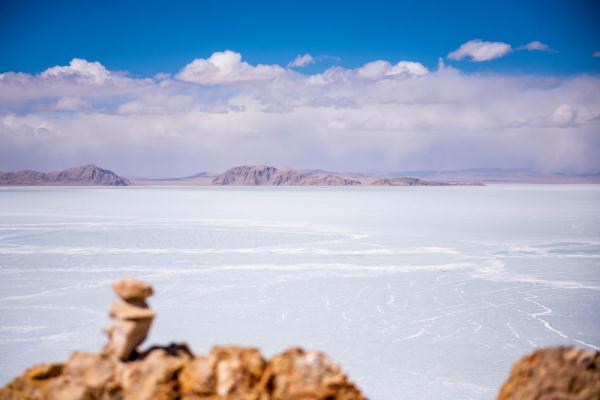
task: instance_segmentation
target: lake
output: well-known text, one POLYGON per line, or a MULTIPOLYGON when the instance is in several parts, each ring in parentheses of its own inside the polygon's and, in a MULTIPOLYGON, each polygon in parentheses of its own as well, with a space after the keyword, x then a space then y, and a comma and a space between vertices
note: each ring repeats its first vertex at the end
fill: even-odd
POLYGON ((540 346, 566 344, 598 349, 600 340, 600 185, 527 185, 475 187, 253 188, 228 187, 166 188, 0 188, 0 380, 2 385, 35 362, 66 359, 73 350, 99 351, 105 341, 101 328, 108 323, 107 310, 115 297, 109 286, 114 279, 130 275, 151 282, 157 294, 148 301, 158 314, 146 344, 186 341, 197 354, 208 351, 214 344, 239 344, 259 347, 268 357, 294 344, 327 352, 372 400, 417 399, 493 399, 516 359, 540 346))

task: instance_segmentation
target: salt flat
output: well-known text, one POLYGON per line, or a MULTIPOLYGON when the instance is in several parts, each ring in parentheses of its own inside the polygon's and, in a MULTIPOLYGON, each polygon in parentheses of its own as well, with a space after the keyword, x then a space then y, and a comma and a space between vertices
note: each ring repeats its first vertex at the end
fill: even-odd
POLYGON ((105 343, 101 329, 107 322, 107 309, 113 298, 109 285, 116 277, 133 276, 152 282, 158 294, 149 301, 158 313, 148 343, 187 341, 196 353, 207 351, 214 344, 258 345, 269 356, 293 344, 323 350, 336 359, 371 399, 493 399, 513 362, 538 346, 569 344, 598 349, 600 339, 600 185, 493 185, 484 187, 325 188, 212 188, 0 188, 0 379, 3 384, 34 362, 65 359, 74 349, 96 351, 105 343))

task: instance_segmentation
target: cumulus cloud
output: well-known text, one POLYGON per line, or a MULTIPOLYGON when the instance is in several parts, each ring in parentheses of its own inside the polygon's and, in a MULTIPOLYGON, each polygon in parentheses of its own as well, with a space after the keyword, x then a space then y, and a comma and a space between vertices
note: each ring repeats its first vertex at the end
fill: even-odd
POLYGON ((62 79, 72 79, 76 82, 81 83, 101 84, 109 78, 110 74, 103 65, 98 62, 89 62, 85 60, 77 58, 73 58, 68 66, 57 66, 49 68, 40 74, 41 78, 61 80, 62 79))
POLYGON ((312 64, 316 61, 314 57, 307 53, 303 55, 297 55, 295 59, 288 63, 288 67, 292 68, 297 67, 303 67, 312 64))
POLYGON ((552 171, 597 172, 600 168, 600 78, 588 75, 559 77, 501 74, 466 74, 442 63, 432 72, 419 62, 375 60, 355 69, 333 67, 317 74, 300 74, 275 65, 253 66, 245 63, 237 53, 221 52, 204 59, 203 67, 194 68, 191 81, 165 74, 151 78, 133 78, 84 60, 77 66, 51 67, 52 73, 33 75, 16 72, 0 74, 0 170, 26 168, 46 170, 94 162, 128 175, 179 176, 203 170, 221 170, 236 164, 263 163, 310 168, 350 170, 453 169, 481 167, 530 168, 552 171), (267 74, 262 71, 281 71, 267 74))
POLYGON ((503 42, 495 42, 485 41, 478 39, 471 40, 463 44, 456 50, 448 54, 448 58, 454 60, 460 60, 465 58, 469 58, 474 61, 480 62, 483 61, 487 61, 505 56, 512 51, 511 45, 503 42))
POLYGON ((381 78, 398 76, 402 77, 413 76, 422 76, 427 74, 428 72, 427 68, 418 62, 404 61, 399 62, 392 66, 388 61, 380 60, 375 60, 377 61, 370 62, 361 67, 356 70, 356 75, 360 78, 374 80, 383 79, 381 78))
POLYGON ((282 76, 285 72, 283 68, 277 65, 259 65, 253 66, 242 60, 241 54, 228 50, 214 53, 207 59, 196 59, 186 66, 177 74, 176 78, 182 81, 190 82, 207 85, 237 83, 241 82, 256 81, 272 79, 282 76))
POLYGON ((518 48, 521 50, 538 51, 540 51, 549 52, 553 50, 547 45, 539 41, 532 41, 518 48))

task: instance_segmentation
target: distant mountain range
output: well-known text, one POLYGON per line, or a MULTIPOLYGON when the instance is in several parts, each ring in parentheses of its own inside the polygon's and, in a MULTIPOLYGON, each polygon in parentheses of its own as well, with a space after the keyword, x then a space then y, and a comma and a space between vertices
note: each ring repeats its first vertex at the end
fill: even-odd
POLYGON ((348 186, 361 184, 360 180, 346 178, 336 175, 327 175, 309 176, 298 170, 287 168, 279 169, 271 166, 261 165, 255 165, 251 166, 240 166, 232 168, 219 175, 212 180, 212 184, 217 185, 263 186, 348 186))
POLYGON ((229 186, 358 186, 480 186, 485 183, 502 182, 563 183, 600 183, 600 174, 582 175, 550 174, 540 174, 527 170, 477 169, 454 171, 404 171, 385 174, 371 173, 342 173, 324 170, 299 170, 292 168, 280 168, 264 165, 250 165, 233 167, 222 173, 203 172, 190 176, 174 178, 125 178, 109 170, 91 164, 53 172, 42 172, 30 170, 24 170, 16 172, 0 172, 0 185, 26 186, 30 185, 65 186, 126 186, 130 185, 143 186, 153 185, 162 186, 175 185, 198 186, 229 186))
POLYGON ((16 172, 0 172, 0 185, 25 185, 72 186, 82 186, 86 185, 93 186, 126 186, 131 183, 128 179, 121 177, 109 170, 101 168, 92 164, 71 168, 60 171, 50 172, 48 173, 30 170, 24 170, 16 172))

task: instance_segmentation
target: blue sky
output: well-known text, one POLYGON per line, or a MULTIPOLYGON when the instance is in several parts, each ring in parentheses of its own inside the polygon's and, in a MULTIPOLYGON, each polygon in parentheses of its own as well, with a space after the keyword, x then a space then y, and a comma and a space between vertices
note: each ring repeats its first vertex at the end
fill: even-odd
POLYGON ((537 39, 557 51, 552 53, 518 52, 488 63, 461 62, 463 70, 485 70, 556 74, 595 73, 600 72, 600 58, 593 58, 591 53, 600 50, 600 2, 575 0, 571 1, 404 1, 343 1, 251 2, 247 1, 167 2, 137 1, 60 1, 44 2, 34 1, 2 2, 0 16, 0 71, 40 72, 51 65, 64 65, 73 57, 100 61, 110 70, 125 70, 137 76, 150 76, 158 72, 175 72, 194 58, 208 56, 214 52, 228 49, 240 52, 249 63, 285 64, 298 53, 333 57, 310 68, 315 71, 336 63, 349 67, 357 67, 373 59, 397 60, 410 59, 417 60, 430 68, 436 66, 437 60, 470 39, 506 42, 516 47, 537 39))
POLYGON ((166 177, 191 175, 200 171, 220 171, 238 164, 263 164, 348 171, 451 170, 473 168, 519 168, 545 172, 587 174, 600 172, 600 46, 599 1, 552 1, 354 2, 301 1, 297 2, 134 2, 98 1, 2 2, 0 14, 0 170, 35 169, 48 171, 92 162, 125 175, 166 177))

